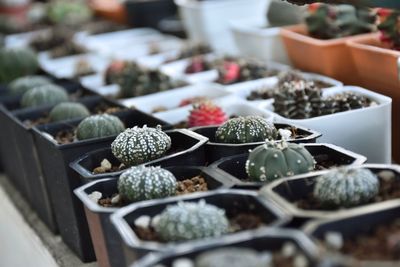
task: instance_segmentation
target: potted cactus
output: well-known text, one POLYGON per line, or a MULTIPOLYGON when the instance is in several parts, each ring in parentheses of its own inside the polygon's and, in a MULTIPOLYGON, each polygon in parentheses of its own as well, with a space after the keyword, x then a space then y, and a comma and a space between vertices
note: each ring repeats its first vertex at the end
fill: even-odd
POLYGON ((350 52, 346 45, 346 41, 352 39, 354 35, 365 34, 376 30, 375 21, 375 14, 365 9, 357 9, 353 6, 347 5, 330 6, 325 4, 313 4, 308 6, 308 14, 305 19, 305 25, 301 24, 282 28, 281 35, 290 59, 294 66, 305 71, 320 73, 349 84, 357 84, 359 81, 350 52))
POLYGON ((222 187, 230 186, 224 180, 213 172, 205 168, 199 167, 168 167, 164 169, 139 166, 128 170, 120 175, 119 179, 113 179, 107 178, 94 181, 75 190, 75 194, 80 198, 84 205, 98 264, 102 267, 109 266, 121 266, 123 261, 122 245, 115 230, 112 226, 110 220, 110 214, 133 201, 162 197, 175 194, 183 195, 201 191, 213 190, 222 187), (152 182, 146 183, 146 195, 142 194, 137 184, 142 178, 152 182), (165 190, 168 188, 174 190, 165 190))
POLYGON ((0 48, 0 83, 6 84, 17 78, 19 78, 28 75, 36 74, 39 69, 37 57, 35 53, 31 50, 27 48, 0 48))

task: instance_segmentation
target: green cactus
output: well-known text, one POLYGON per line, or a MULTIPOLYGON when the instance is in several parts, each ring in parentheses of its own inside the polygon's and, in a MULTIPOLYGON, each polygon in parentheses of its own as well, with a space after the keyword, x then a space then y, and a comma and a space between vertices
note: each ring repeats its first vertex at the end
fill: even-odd
POLYGON ((52 84, 48 84, 40 86, 31 89, 25 93, 23 95, 21 99, 21 106, 25 108, 28 107, 36 107, 46 105, 54 105, 59 103, 68 101, 68 95, 66 91, 62 87, 52 84))
POLYGON ((377 176, 368 169, 360 168, 341 167, 341 168, 334 169, 323 175, 317 178, 313 193, 314 197, 324 206, 329 207, 350 207, 364 204, 368 202, 378 194, 379 190, 379 180, 377 176))
POLYGON ((333 95, 325 98, 321 104, 320 113, 323 115, 332 114, 345 111, 363 108, 370 106, 374 102, 366 96, 361 95, 351 92, 344 92, 342 93, 333 95))
POLYGON ((383 8, 379 8, 377 12, 379 19, 378 28, 381 34, 380 39, 382 43, 388 44, 391 48, 396 50, 400 50, 400 27, 399 23, 400 15, 400 10, 391 10, 383 8))
POLYGON ((84 140, 94 138, 98 138, 117 135, 124 131, 125 127, 122 121, 117 117, 112 115, 106 114, 102 114, 100 115, 93 115, 82 120, 78 126, 76 132, 76 136, 78 140, 84 140))
POLYGON ((188 202, 179 202, 178 204, 169 206, 161 213, 155 223, 155 230, 162 240, 169 242, 176 241, 194 240, 195 239, 210 237, 218 237, 228 232, 229 222, 225 214, 225 211, 213 205, 206 204, 204 200, 200 200, 198 203, 188 202))
POLYGON ((263 141, 267 139, 277 139, 277 130, 273 124, 268 122, 263 118, 259 116, 247 116, 245 117, 240 117, 231 119, 226 122, 218 128, 216 132, 215 137, 218 142, 227 143, 247 143, 258 142, 263 141))
POLYGON ((39 65, 36 54, 30 49, 26 48, 0 48, 0 83, 8 83, 18 78, 29 75, 35 74, 39 69, 39 65))
POLYGON ((171 147, 171 138, 161 130, 161 125, 155 128, 147 127, 146 125, 141 128, 136 126, 126 130, 117 136, 117 137, 111 145, 112 152, 114 156, 127 166, 133 166, 148 162, 162 157, 171 147))
POLYGON ((254 267, 263 267, 270 266, 271 260, 270 254, 265 254, 270 256, 268 257, 263 257, 264 255, 252 249, 235 247, 229 247, 225 248, 219 248, 205 252, 196 257, 195 262, 195 267, 254 267))
POLYGON ((287 143, 285 140, 280 142, 268 142, 253 149, 250 153, 247 161, 246 162, 246 171, 251 180, 259 182, 270 182, 280 178, 309 172, 314 170, 315 164, 313 156, 302 145, 291 143, 287 143))
POLYGON ((9 84, 9 92, 10 94, 15 96, 22 95, 29 90, 35 87, 41 86, 44 85, 49 84, 52 82, 46 77, 37 75, 33 75, 31 76, 27 76, 19 78, 13 81, 9 84))
POLYGON ((52 122, 56 122, 61 121, 78 118, 82 118, 90 116, 90 112, 84 105, 80 103, 70 102, 63 102, 53 107, 49 114, 49 117, 52 122))
POLYGON ((88 5, 83 1, 76 0, 70 1, 57 0, 55 1, 51 1, 48 5, 47 16, 50 21, 56 24, 59 24, 71 26, 76 26, 84 23, 88 21, 92 18, 92 12, 88 5))
POLYGON ((146 167, 142 165, 141 166, 133 167, 121 174, 118 181, 118 189, 119 193, 124 200, 128 202, 134 202, 154 199, 167 197, 175 195, 176 193, 177 182, 175 176, 167 170, 159 167, 152 167, 154 166, 146 167))

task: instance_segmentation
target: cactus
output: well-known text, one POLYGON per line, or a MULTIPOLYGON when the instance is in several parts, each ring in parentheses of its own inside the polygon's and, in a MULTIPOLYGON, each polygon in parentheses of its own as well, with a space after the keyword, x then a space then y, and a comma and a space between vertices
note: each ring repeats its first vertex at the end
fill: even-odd
POLYGON ((375 103, 370 99, 364 96, 351 92, 345 92, 343 93, 337 94, 330 96, 323 100, 321 104, 321 114, 325 115, 328 114, 332 114, 345 111, 363 108, 367 107, 375 103))
POLYGON ((141 74, 140 74, 138 78, 138 82, 136 86, 132 96, 141 96, 149 94, 154 93, 160 92, 175 88, 182 87, 185 83, 178 81, 172 81, 168 76, 157 70, 143 70, 141 74))
POLYGON ((61 87, 56 85, 50 84, 46 84, 48 85, 44 85, 30 89, 30 90, 23 94, 21 101, 21 106, 25 108, 28 107, 35 107, 45 105, 54 105, 59 103, 68 101, 68 95, 66 91, 61 87))
POLYGON ((53 107, 49 114, 49 117, 52 122, 57 122, 71 119, 87 117, 90 116, 90 112, 83 104, 71 102, 63 102, 53 107))
POLYGON ((358 168, 342 167, 340 168, 334 169, 323 175, 317 178, 314 188, 313 194, 315 199, 319 201, 323 206, 330 207, 350 207, 364 204, 368 202, 378 194, 379 190, 379 180, 377 176, 368 169, 358 168))
POLYGON ((88 5, 83 1, 76 0, 70 1, 57 0, 55 1, 51 1, 48 5, 47 16, 49 20, 53 23, 57 24, 61 24, 71 26, 77 26, 84 23, 89 21, 92 17, 92 12, 88 5))
POLYGON ((225 248, 219 248, 203 253, 196 257, 195 262, 195 267, 254 267, 263 267, 270 266, 271 256, 269 253, 264 255, 252 249, 235 247, 229 247, 225 248))
POLYGON ((216 132, 215 137, 218 142, 227 143, 247 143, 258 142, 263 141, 267 139, 273 139, 273 140, 277 138, 277 130, 273 124, 268 122, 263 118, 259 116, 248 116, 244 117, 232 118, 219 127, 216 132))
POLYGON ((0 48, 0 83, 8 83, 18 78, 29 75, 35 74, 39 70, 39 66, 36 54, 30 49, 26 48, 0 48))
POLYGON ((314 82, 309 82, 300 80, 298 81, 293 81, 285 83, 274 92, 274 99, 275 99, 273 104, 275 112, 284 117, 291 119, 302 119, 309 118, 320 115, 320 108, 322 100, 322 92, 319 88, 315 86, 314 82))
POLYGON ((178 55, 167 60, 166 63, 182 59, 189 58, 194 56, 206 54, 212 52, 211 48, 207 45, 202 44, 198 44, 192 45, 194 44, 189 44, 183 48, 179 53, 178 55))
POLYGON ((204 200, 200 200, 198 203, 188 202, 179 202, 178 204, 169 206, 160 214, 158 219, 155 223, 155 230, 162 240, 169 242, 176 241, 194 240, 195 239, 210 237, 218 237, 228 232, 229 223, 224 210, 210 204, 206 204, 204 200))
POLYGON ((80 122, 77 128, 76 132, 76 136, 78 140, 84 140, 94 138, 98 138, 117 135, 124 131, 125 127, 122 121, 117 117, 112 115, 106 114, 99 115, 93 115, 86 118, 80 122))
POLYGON ((360 8, 356 9, 354 6, 348 5, 342 5, 332 6, 324 4, 313 4, 309 6, 307 18, 305 19, 308 30, 311 36, 321 39, 331 39, 355 35, 375 31, 376 29, 375 23, 376 17, 375 13, 364 8, 360 8))
POLYGON ((211 64, 208 63, 204 57, 200 55, 201 56, 196 56, 191 59, 189 64, 188 65, 185 69, 185 73, 188 74, 192 74, 206 71, 211 69, 211 64))
POLYGON ((379 21, 378 28, 380 32, 381 36, 380 35, 381 42, 390 46, 391 49, 400 50, 400 26, 398 22, 400 19, 400 10, 393 10, 381 8, 377 12, 379 21))
POLYGON ((301 72, 296 70, 290 70, 286 71, 283 71, 278 74, 278 83, 277 87, 279 88, 283 86, 286 82, 299 81, 306 81, 301 72))
POLYGON ((177 182, 175 176, 167 170, 159 167, 145 167, 143 166, 133 167, 121 174, 118 180, 118 189, 119 193, 124 200, 128 202, 134 202, 167 197, 175 195, 176 193, 177 182))
POLYGON ((221 108, 215 105, 210 101, 205 101, 193 105, 193 108, 190 113, 188 120, 188 127, 202 126, 215 125, 220 125, 225 122, 228 118, 224 112, 221 108))
POLYGON ((13 81, 9 84, 9 92, 10 94, 15 96, 22 95, 29 90, 35 87, 37 87, 43 85, 49 84, 52 82, 46 77, 37 75, 33 75, 31 76, 27 76, 19 78, 13 81))
POLYGON ((250 153, 247 161, 246 162, 246 171, 251 180, 259 182, 270 182, 280 178, 309 172, 314 170, 315 162, 313 157, 302 145, 291 143, 286 143, 286 141, 282 141, 280 142, 268 142, 253 149, 250 153))
POLYGON ((147 127, 146 125, 141 128, 136 126, 133 128, 128 129, 118 135, 111 145, 112 152, 114 156, 127 166, 133 166, 148 162, 149 161, 157 159, 163 156, 171 147, 171 138, 167 134, 162 131, 160 125, 155 128, 147 127))

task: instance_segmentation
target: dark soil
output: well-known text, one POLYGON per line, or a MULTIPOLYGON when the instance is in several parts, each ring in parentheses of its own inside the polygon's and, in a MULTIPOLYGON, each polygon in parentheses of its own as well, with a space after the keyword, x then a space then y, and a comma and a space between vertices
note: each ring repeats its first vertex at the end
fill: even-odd
POLYGON ((75 129, 70 129, 66 130, 63 130, 58 132, 54 137, 58 144, 67 144, 72 143, 76 141, 75 133, 75 129))
POLYGON ((53 48, 50 52, 50 57, 54 59, 69 56, 81 54, 86 53, 87 51, 85 47, 76 44, 72 42, 68 42, 59 47, 53 48))
POLYGON ((127 169, 128 167, 121 163, 120 165, 116 166, 117 165, 112 165, 111 169, 105 169, 105 168, 100 166, 95 168, 93 171, 93 174, 100 174, 109 173, 118 172, 127 169))
MULTIPOLYGON (((400 198, 400 181, 395 178, 391 179, 380 179, 380 189, 378 194, 375 198, 370 201, 370 203, 377 203, 389 200, 394 199, 400 198)), ((301 209, 308 210, 334 210, 338 208, 333 209, 333 208, 323 206, 320 202, 315 199, 311 191, 305 198, 295 202, 295 205, 301 209)))

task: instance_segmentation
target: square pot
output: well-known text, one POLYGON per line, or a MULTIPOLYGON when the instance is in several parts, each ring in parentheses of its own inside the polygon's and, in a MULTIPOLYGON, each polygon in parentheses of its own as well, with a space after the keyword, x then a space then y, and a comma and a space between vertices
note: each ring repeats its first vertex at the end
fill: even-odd
MULTIPOLYGON (((206 148, 207 162, 210 163, 214 162, 222 158, 239 154, 246 153, 250 150, 266 142, 259 142, 248 143, 240 144, 234 144, 222 143, 216 142, 215 138, 215 134, 219 126, 205 126, 201 127, 195 127, 190 129, 195 132, 208 138, 209 142, 206 144, 206 148)), ((315 143, 317 139, 321 136, 321 134, 312 130, 290 124, 274 123, 275 127, 278 129, 284 129, 292 127, 296 128, 298 134, 302 136, 293 140, 288 140, 289 142, 300 143, 315 143)))
MULTIPOLYGON (((62 239, 72 251, 76 253, 81 260, 85 262, 94 260, 94 254, 82 205, 73 194, 73 190, 81 185, 79 177, 73 170, 69 168, 69 163, 85 153, 105 146, 109 146, 116 136, 78 141, 67 144, 58 144, 50 136, 55 134, 61 130, 65 130, 72 129, 78 125, 81 120, 75 120, 64 123, 58 123, 43 125, 33 128, 33 135, 42 171, 49 193, 51 202, 53 203, 56 219, 62 239)), ((165 125, 165 123, 141 112, 136 110, 132 110, 116 114, 125 124, 126 127, 130 127, 147 124, 149 126, 154 126, 158 124, 165 125)))
POLYGON ((281 28, 281 35, 290 60, 295 67, 305 71, 319 73, 339 80, 347 84, 359 84, 360 79, 357 75, 354 63, 351 56, 350 50, 345 42, 355 37, 348 37, 329 40, 321 40, 309 36, 305 25, 300 24, 292 26, 281 28))
MULTIPOLYGON (((245 166, 249 153, 244 154, 236 155, 224 158, 214 163, 210 167, 221 173, 221 175, 230 179, 234 182, 234 188, 251 189, 259 189, 267 183, 246 181, 248 177, 245 166)), ((304 146, 310 153, 313 156, 317 163, 330 162, 335 165, 340 166, 350 165, 355 166, 363 164, 367 159, 363 156, 352 152, 331 144, 318 143, 314 144, 304 144, 304 146)), ((318 171, 314 171, 310 173, 318 173, 318 171)))
MULTIPOLYGON (((118 192, 117 185, 117 178, 106 178, 104 179, 96 180, 77 189, 74 192, 83 203, 85 210, 86 217, 88 221, 89 228, 96 255, 97 261, 100 267, 119 266, 127 265, 122 261, 124 260, 121 241, 115 229, 111 224, 110 219, 110 215, 118 209, 113 207, 105 207, 93 202, 93 200, 88 196, 95 191, 101 192, 103 196, 111 196, 118 192)), ((222 187, 230 187, 221 178, 208 169, 200 167, 192 167, 184 166, 182 167, 167 167, 166 169, 172 172, 177 179, 179 181, 193 177, 201 174, 206 180, 210 190, 213 190, 222 187)))
MULTIPOLYGON (((261 189, 260 195, 270 200, 272 200, 284 210, 297 219, 304 221, 311 219, 316 219, 335 218, 344 213, 350 213, 357 212, 364 209, 384 205, 382 204, 389 203, 398 202, 398 199, 387 200, 379 203, 372 203, 346 209, 326 210, 328 209, 305 209, 297 206, 294 202, 304 199, 313 192, 316 179, 322 174, 329 172, 330 171, 323 171, 316 174, 307 174, 292 178, 286 178, 273 182, 261 189)), ((351 166, 351 168, 366 168, 377 174, 383 171, 387 171, 392 172, 395 176, 396 181, 400 182, 400 170, 398 166, 394 165, 372 164, 366 164, 359 166, 351 166)), ((382 181, 382 177, 378 176, 381 181, 382 181)))
MULTIPOLYGON (((206 203, 214 205, 225 210, 228 218, 240 212, 256 212, 268 226, 278 226, 288 221, 286 215, 276 208, 273 203, 264 201, 258 198, 255 192, 240 190, 231 190, 221 189, 216 191, 203 193, 197 193, 186 196, 175 197, 162 200, 153 200, 130 205, 120 209, 111 216, 111 220, 123 241, 123 250, 125 257, 125 262, 129 264, 139 259, 150 252, 161 252, 170 251, 177 246, 204 244, 204 239, 175 243, 163 243, 147 241, 143 241, 137 236, 132 227, 136 219, 144 215, 152 217, 160 213, 169 205, 177 204, 179 201, 192 202, 197 202, 202 198, 206 203)), ((208 238, 207 241, 216 239, 208 238)), ((235 233, 228 236, 235 236, 235 233)), ((243 233, 253 231, 243 231, 243 233)))
MULTIPOLYGON (((205 150, 204 145, 207 143, 208 139, 185 129, 181 129, 177 130, 165 131, 170 136, 172 143, 171 150, 176 150, 177 152, 146 163, 143 165, 149 165, 165 167, 172 166, 205 166, 205 150)), ((118 176, 126 170, 123 170, 110 173, 99 174, 95 174, 91 171, 95 168, 98 167, 103 159, 107 159, 114 165, 119 165, 120 161, 113 155, 110 145, 97 150, 91 151, 80 157, 70 164, 71 168, 81 177, 82 183, 87 183, 91 181, 107 177, 113 177, 118 176)))

